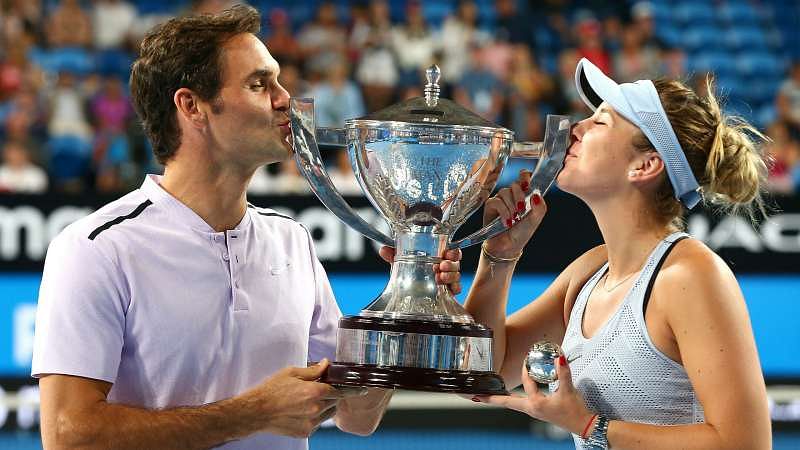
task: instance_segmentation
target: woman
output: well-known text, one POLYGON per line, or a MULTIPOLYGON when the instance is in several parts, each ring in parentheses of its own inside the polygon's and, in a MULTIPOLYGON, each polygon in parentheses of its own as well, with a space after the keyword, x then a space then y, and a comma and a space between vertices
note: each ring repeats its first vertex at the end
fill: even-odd
POLYGON ((488 396, 473 399, 517 410, 572 431, 577 448, 654 449, 766 449, 772 445, 766 390, 744 300, 735 278, 724 262, 702 243, 680 232, 684 208, 693 208, 703 196, 707 202, 735 208, 761 206, 759 191, 767 167, 753 138, 765 138, 746 123, 723 117, 713 94, 701 99, 678 81, 642 81, 618 85, 585 59, 579 62, 575 78, 580 96, 596 112, 573 128, 573 141, 558 179, 559 188, 580 198, 591 208, 606 243, 587 252, 570 264, 536 300, 506 319, 506 298, 514 266, 547 209, 538 192, 531 197, 532 214, 519 220, 530 178, 529 173, 486 203, 485 222, 499 215, 508 225, 520 221, 511 230, 485 243, 477 273, 465 306, 475 319, 495 330, 495 364, 509 387, 522 383, 528 396, 488 396), (541 394, 522 366, 528 346, 541 339, 561 343, 566 357, 557 361, 558 389, 550 395, 541 394))

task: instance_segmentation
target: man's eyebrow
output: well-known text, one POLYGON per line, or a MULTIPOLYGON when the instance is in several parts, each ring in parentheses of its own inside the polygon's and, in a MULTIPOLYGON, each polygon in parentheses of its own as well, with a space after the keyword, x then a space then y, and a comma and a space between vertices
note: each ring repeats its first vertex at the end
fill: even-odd
POLYGON ((272 70, 267 69, 257 69, 253 71, 245 78, 249 80, 255 78, 267 78, 271 77, 274 73, 272 70))

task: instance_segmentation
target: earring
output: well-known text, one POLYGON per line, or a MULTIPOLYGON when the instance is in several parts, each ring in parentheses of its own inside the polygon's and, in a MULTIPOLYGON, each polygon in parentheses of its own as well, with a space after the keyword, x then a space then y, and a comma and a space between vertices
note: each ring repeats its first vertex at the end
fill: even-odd
POLYGON ((632 177, 636 175, 638 171, 636 170, 630 170, 628 174, 629 174, 630 177, 632 177))

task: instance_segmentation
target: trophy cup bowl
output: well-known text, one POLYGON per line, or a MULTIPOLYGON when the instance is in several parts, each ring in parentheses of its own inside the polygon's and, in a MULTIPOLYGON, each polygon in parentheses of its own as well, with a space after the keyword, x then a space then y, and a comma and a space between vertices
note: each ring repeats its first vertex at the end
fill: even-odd
POLYGON ((544 143, 514 143, 512 131, 496 126, 451 101, 438 98, 438 67, 428 68, 424 97, 415 98, 359 119, 346 120, 344 129, 317 129, 314 125, 313 99, 290 99, 292 139, 298 167, 322 203, 345 223, 367 237, 396 249, 389 282, 383 292, 357 315, 344 317, 339 320, 336 356, 322 381, 335 385, 366 386, 475 394, 507 394, 502 378, 492 371, 492 330, 480 324, 458 303, 446 286, 436 285, 434 267, 448 248, 461 248, 481 242, 507 229, 498 219, 461 240, 453 241, 454 232, 488 199, 510 155, 538 158, 532 179, 530 192, 537 190, 544 196, 563 164, 570 137, 569 118, 549 115, 544 143), (355 176, 366 197, 390 226, 391 237, 362 220, 347 204, 328 179, 318 145, 346 147, 355 176))

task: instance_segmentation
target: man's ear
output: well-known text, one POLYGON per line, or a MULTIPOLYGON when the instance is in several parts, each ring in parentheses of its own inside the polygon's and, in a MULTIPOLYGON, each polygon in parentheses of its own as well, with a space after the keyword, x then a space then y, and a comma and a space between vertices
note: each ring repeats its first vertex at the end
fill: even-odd
POLYGON ((186 122, 197 128, 205 128, 207 115, 201 106, 199 97, 191 90, 187 88, 180 88, 174 93, 173 101, 176 106, 179 118, 181 118, 186 122))
POLYGON ((650 152, 643 153, 633 161, 628 173, 628 178, 633 182, 648 182, 651 180, 657 179, 665 169, 664 163, 659 154, 655 151, 648 151, 650 152))

